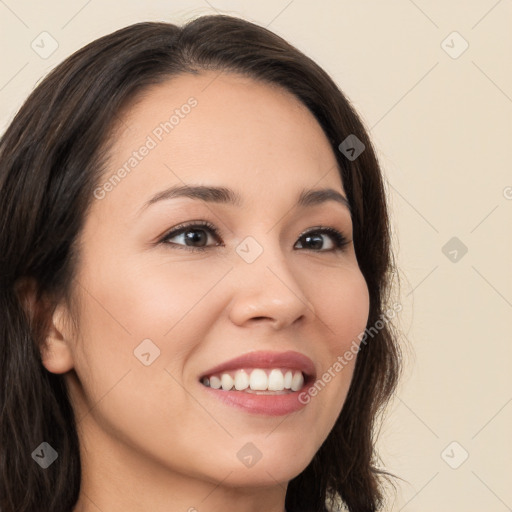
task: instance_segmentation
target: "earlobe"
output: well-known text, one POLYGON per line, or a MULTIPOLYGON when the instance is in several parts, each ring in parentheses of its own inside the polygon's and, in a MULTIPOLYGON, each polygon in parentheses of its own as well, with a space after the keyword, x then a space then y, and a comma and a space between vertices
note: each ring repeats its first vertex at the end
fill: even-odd
POLYGON ((56 374, 63 374, 73 369, 74 365, 69 347, 64 343, 55 344, 47 342, 45 346, 41 348, 41 358, 43 366, 50 372, 56 374))

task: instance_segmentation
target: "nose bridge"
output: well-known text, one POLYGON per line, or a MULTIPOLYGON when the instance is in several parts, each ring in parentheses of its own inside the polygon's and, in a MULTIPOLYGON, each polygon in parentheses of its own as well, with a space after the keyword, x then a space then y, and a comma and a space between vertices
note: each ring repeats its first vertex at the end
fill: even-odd
POLYGON ((268 233, 263 235, 247 236, 236 247, 235 267, 234 278, 237 285, 234 292, 234 305, 231 312, 234 322, 242 323, 252 318, 266 318, 281 326, 293 323, 299 318, 313 313, 312 305, 297 279, 292 271, 279 243, 268 233))

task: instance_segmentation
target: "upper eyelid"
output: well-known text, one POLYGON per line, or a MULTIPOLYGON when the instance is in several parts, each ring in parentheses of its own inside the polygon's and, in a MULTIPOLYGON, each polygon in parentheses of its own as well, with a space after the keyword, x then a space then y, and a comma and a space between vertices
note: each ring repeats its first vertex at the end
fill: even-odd
POLYGON ((163 235, 163 239, 173 234, 175 236, 184 230, 196 227, 202 228, 207 230, 211 230, 216 235, 220 236, 220 230, 216 226, 205 223, 205 221, 193 221, 180 224, 172 228, 163 235))

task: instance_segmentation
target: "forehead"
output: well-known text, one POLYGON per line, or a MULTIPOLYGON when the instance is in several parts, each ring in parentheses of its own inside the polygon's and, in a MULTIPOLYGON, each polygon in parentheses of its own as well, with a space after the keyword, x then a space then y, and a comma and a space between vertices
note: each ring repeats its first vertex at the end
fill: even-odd
POLYGON ((194 75, 182 75, 146 89, 120 113, 120 122, 115 133, 108 169, 104 177, 103 184, 120 169, 125 169, 121 180, 108 195, 109 202, 122 197, 137 208, 147 200, 149 196, 170 185, 198 184, 225 185, 238 191, 247 199, 262 200, 255 191, 263 189, 267 191, 267 200, 278 199, 287 191, 295 199, 297 190, 315 187, 330 187, 343 190, 334 153, 321 127, 309 110, 293 95, 284 89, 237 74, 215 71, 209 71, 194 75))

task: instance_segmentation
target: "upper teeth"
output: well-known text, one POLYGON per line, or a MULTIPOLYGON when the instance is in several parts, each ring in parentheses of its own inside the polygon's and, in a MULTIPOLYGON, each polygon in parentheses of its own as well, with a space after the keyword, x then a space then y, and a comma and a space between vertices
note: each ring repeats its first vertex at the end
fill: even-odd
POLYGON ((295 370, 282 370, 278 368, 268 370, 258 369, 246 370, 242 369, 232 372, 228 372, 210 376, 203 379, 203 383, 212 388, 221 389, 228 391, 234 389, 241 391, 248 389, 255 390, 283 391, 285 389, 290 389, 294 391, 301 389, 304 383, 304 377, 301 371, 295 370))

